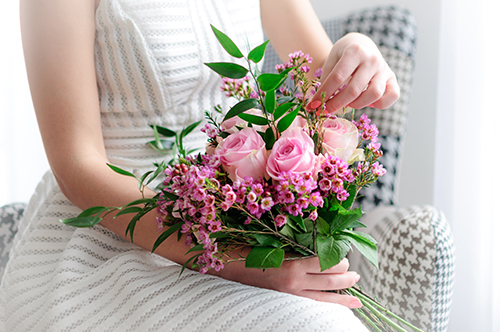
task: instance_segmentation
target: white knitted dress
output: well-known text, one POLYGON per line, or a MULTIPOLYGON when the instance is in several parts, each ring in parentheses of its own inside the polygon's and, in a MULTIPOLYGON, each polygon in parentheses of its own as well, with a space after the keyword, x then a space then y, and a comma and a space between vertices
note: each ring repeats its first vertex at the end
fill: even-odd
MULTIPOLYGON (((347 308, 268 290, 252 287, 187 270, 179 277, 180 266, 148 252, 122 239, 100 226, 89 229, 77 229, 63 225, 59 220, 77 215, 80 211, 61 192, 52 174, 48 173, 37 188, 21 223, 0 289, 0 331, 317 331, 366 331, 361 324, 347 308)), ((231 60, 218 44, 210 28, 211 23, 238 41, 242 49, 262 43, 258 0, 102 0, 96 14, 96 68, 101 103, 102 125, 106 148, 111 162, 140 174, 160 157, 144 144, 153 137, 148 125, 154 123, 177 129, 203 117, 203 111, 224 102, 220 90, 220 79, 209 71, 204 62, 231 60)), ((204 135, 191 137, 192 145, 203 146, 204 135)))

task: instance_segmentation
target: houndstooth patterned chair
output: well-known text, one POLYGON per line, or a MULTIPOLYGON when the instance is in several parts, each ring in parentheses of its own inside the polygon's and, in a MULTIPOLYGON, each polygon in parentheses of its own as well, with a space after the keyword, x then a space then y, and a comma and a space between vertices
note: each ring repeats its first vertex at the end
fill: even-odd
MULTIPOLYGON (((407 117, 407 109, 411 88, 416 47, 416 20, 405 10, 399 7, 389 6, 356 12, 343 18, 323 22, 324 26, 331 39, 335 41, 348 32, 358 32, 368 35, 377 43, 387 62, 397 75, 401 90, 401 96, 398 102, 389 109, 383 110, 368 108, 361 111, 367 113, 380 130, 379 138, 384 150, 383 163, 388 172, 373 186, 364 190, 361 202, 365 211, 373 211, 364 220, 372 234, 379 242, 379 253, 380 267, 377 271, 356 253, 350 255, 351 269, 359 272, 362 276, 360 284, 367 292, 373 295, 394 312, 421 327, 426 331, 439 332, 446 331, 449 317, 454 277, 454 247, 449 226, 441 212, 430 206, 414 206, 407 208, 397 208, 397 194, 407 117)), ((25 204, 12 204, 0 208, 0 278, 3 272, 17 227, 17 223, 22 216, 25 204)), ((274 65, 280 62, 272 48, 265 57, 264 72, 274 72, 274 65)))
MULTIPOLYGON (((363 190, 359 199, 364 211, 374 211, 366 216, 365 221, 371 234, 379 241, 379 253, 380 267, 378 271, 355 252, 350 255, 351 269, 360 273, 362 277, 359 283, 367 292, 375 296, 392 311, 428 331, 437 332, 447 331, 454 277, 454 248, 450 229, 442 213, 430 206, 413 206, 409 208, 398 208, 397 196, 404 140, 407 123, 407 115, 414 70, 417 31, 415 18, 404 8, 393 6, 385 6, 356 12, 345 17, 322 22, 326 32, 334 42, 349 32, 361 32, 375 41, 388 64, 396 74, 401 90, 400 99, 391 108, 384 110, 368 108, 358 111, 360 115, 365 112, 378 127, 380 132, 379 140, 384 152, 381 162, 387 170, 387 174, 379 179, 376 184, 363 190)), ((281 61, 271 48, 267 53, 263 72, 275 72, 274 66, 281 61)))

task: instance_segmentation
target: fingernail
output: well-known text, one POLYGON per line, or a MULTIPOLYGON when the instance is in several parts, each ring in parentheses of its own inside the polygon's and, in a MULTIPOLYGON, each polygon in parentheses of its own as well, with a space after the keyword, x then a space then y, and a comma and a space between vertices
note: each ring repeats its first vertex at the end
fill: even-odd
POLYGON ((352 300, 350 304, 349 303, 349 308, 352 309, 361 308, 362 306, 362 304, 359 299, 355 298, 357 299, 352 300))
POLYGON ((355 281, 356 284, 360 279, 362 277, 358 274, 357 274, 354 279, 355 281))
POLYGON ((366 107, 370 107, 374 108, 375 107, 373 103, 369 105, 366 107))
POLYGON ((309 105, 310 110, 311 109, 315 109, 319 107, 321 105, 321 101, 317 100, 312 101, 309 105))

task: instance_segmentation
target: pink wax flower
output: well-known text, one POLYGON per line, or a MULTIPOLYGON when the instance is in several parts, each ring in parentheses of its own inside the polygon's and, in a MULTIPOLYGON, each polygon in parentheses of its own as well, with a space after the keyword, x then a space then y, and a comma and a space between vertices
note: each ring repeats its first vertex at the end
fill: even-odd
POLYGON ((352 122, 341 118, 336 118, 334 119, 326 119, 323 125, 324 129, 324 134, 323 149, 331 155, 336 156, 348 162, 358 145, 358 129, 352 122))
POLYGON ((314 175, 317 174, 317 158, 314 153, 314 142, 301 128, 295 127, 283 133, 281 137, 275 143, 269 155, 266 169, 269 176, 276 180, 280 180, 280 173, 285 172, 290 172, 290 174, 303 174, 308 172, 314 175))
POLYGON ((267 152, 265 148, 265 143, 260 135, 252 128, 246 127, 240 131, 230 135, 220 143, 215 153, 219 156, 223 167, 232 181, 241 180, 245 177, 250 177, 254 179, 263 178, 267 178, 266 168, 267 158, 267 152))

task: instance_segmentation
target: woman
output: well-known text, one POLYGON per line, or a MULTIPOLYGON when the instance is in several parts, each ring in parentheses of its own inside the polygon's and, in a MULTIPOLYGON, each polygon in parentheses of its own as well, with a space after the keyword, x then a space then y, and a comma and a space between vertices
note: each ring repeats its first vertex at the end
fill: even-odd
MULTIPOLYGON (((399 89, 394 75, 373 43, 365 36, 350 33, 332 46, 308 1, 297 0, 265 0, 257 1, 219 0, 164 1, 142 0, 79 0, 50 1, 21 0, 21 17, 24 49, 30 86, 37 117, 52 172, 45 176, 25 213, 1 287, 5 331, 134 330, 308 330, 363 331, 363 327, 347 308, 362 306, 356 298, 321 291, 348 288, 359 280, 357 273, 349 271, 347 260, 322 273, 316 258, 287 262, 279 269, 255 270, 233 262, 211 277, 188 271, 179 278, 180 265, 188 259, 183 241, 167 240, 155 252, 163 258, 148 253, 158 235, 155 212, 145 216, 134 234, 134 245, 126 241, 127 216, 108 218, 92 229, 76 229, 62 225, 58 219, 75 216, 82 209, 97 205, 119 206, 140 197, 135 180, 118 175, 105 165, 110 162, 140 174, 159 157, 145 144, 152 136, 148 125, 154 123, 176 129, 202 118, 203 110, 220 103, 228 107, 219 90, 219 80, 202 62, 230 61, 210 32, 210 23, 234 37, 240 45, 255 46, 262 42, 261 19, 264 30, 282 59, 295 50, 307 51, 314 59, 312 72, 322 64, 323 70, 322 86, 308 106, 315 108, 323 91, 329 97, 351 77, 346 88, 327 103, 328 111, 333 112, 344 106, 387 108, 398 99, 399 89)), ((203 146, 203 136, 191 135, 191 145, 203 146)))

